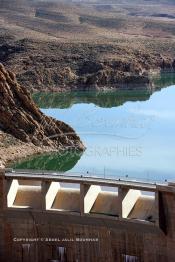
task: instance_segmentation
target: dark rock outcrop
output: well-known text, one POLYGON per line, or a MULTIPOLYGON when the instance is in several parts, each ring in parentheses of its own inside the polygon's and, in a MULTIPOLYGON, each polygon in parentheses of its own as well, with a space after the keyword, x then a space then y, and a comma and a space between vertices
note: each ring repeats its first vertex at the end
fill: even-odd
POLYGON ((94 90, 113 89, 123 89, 127 88, 132 89, 147 89, 150 84, 149 72, 156 71, 166 70, 170 71, 175 70, 174 56, 166 55, 162 55, 155 51, 147 50, 138 50, 119 46, 111 44, 87 44, 81 43, 77 44, 61 43, 44 43, 27 39, 24 39, 19 41, 13 41, 9 44, 5 41, 0 47, 0 61, 10 70, 14 71, 17 77, 19 83, 27 87, 28 90, 37 91, 35 90, 46 91, 57 91, 59 92, 71 90, 86 90, 90 89, 94 90))
POLYGON ((35 146, 47 146, 58 149, 73 148, 83 150, 84 147, 80 139, 72 128, 66 124, 44 115, 35 104, 27 90, 23 86, 19 85, 14 74, 6 70, 2 64, 0 64, 0 129, 5 132, 10 134, 24 142, 28 143, 32 142, 35 146))

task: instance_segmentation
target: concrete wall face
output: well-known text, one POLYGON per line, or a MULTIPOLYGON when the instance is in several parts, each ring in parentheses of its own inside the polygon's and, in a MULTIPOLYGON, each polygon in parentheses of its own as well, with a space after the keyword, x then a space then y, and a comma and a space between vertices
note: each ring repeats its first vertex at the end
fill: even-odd
MULTIPOLYGON (((175 261, 175 196, 174 189, 168 192, 165 190, 161 191, 157 191, 158 196, 159 224, 134 220, 132 219, 116 218, 91 214, 84 214, 81 212, 77 214, 57 212, 55 211, 26 209, 26 210, 15 208, 3 208, 2 199, 5 199, 3 195, 4 189, 0 194, 1 201, 0 212, 0 261, 5 262, 13 261, 16 262, 92 262, 143 262, 171 262, 175 261)), ((0 178, 0 186, 2 190, 4 183, 0 178)), ((87 196, 84 192, 89 191, 85 190, 82 195, 87 196)), ((51 192, 46 189, 46 193, 51 192)))
POLYGON ((95 261, 93 262, 105 261, 103 262, 124 261, 124 256, 130 256, 135 257, 135 261, 155 262, 158 261, 163 262, 168 261, 173 262, 175 253, 174 249, 175 245, 175 240, 170 237, 159 234, 144 233, 140 232, 133 232, 129 230, 117 230, 104 227, 80 225, 75 224, 63 223, 60 225, 49 225, 49 223, 44 225, 34 225, 31 219, 24 221, 18 218, 6 221, 4 225, 2 219, 1 222, 0 232, 4 231, 4 240, 1 236, 1 247, 0 251, 1 257, 0 261, 28 262, 39 261, 50 261, 54 260, 63 261, 74 262, 78 261, 83 262, 88 262, 95 261), (13 241, 13 238, 39 238, 60 238, 60 241, 42 242, 19 242, 13 241), (59 260, 60 256, 58 251, 60 247, 65 247, 65 256, 64 260, 59 260), (85 242, 76 240, 76 238, 98 239, 98 241, 85 242))

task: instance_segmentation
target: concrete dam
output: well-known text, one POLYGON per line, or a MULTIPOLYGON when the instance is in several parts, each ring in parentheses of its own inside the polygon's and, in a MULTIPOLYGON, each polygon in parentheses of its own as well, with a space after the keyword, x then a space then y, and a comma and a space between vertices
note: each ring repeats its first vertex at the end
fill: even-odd
POLYGON ((123 262, 165 262, 174 262, 175 249, 175 182, 159 184, 134 181, 105 179, 96 177, 87 177, 62 174, 22 171, 14 171, 1 168, 0 171, 0 261, 29 262, 123 262))

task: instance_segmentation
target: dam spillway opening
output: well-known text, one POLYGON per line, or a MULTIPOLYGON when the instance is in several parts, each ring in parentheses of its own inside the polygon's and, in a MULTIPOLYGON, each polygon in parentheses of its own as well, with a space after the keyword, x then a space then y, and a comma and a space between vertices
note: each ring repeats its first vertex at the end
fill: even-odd
POLYGON ((104 217, 102 216, 132 220, 138 220, 152 223, 156 223, 157 219, 156 214, 156 193, 154 192, 130 188, 124 188, 120 186, 106 186, 98 184, 74 183, 67 183, 64 181, 49 181, 26 179, 20 178, 22 179, 8 179, 6 184, 7 194, 7 207, 11 209, 24 209, 41 210, 43 209, 50 212, 71 213, 79 215, 83 214, 94 217, 99 216, 104 217))

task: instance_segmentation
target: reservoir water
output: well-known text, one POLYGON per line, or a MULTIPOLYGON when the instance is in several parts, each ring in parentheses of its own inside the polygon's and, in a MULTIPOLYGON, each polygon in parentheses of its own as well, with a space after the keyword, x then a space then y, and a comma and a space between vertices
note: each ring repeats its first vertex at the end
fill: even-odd
POLYGON ((37 156, 15 163, 12 167, 24 169, 23 168, 62 171, 67 171, 73 173, 78 173, 84 175, 93 175, 113 178, 114 177, 155 181, 175 180, 175 78, 175 74, 166 74, 155 80, 156 90, 152 91, 147 90, 98 92, 90 91, 86 92, 54 93, 40 93, 33 95, 34 99, 44 113, 57 119, 65 122, 72 126, 79 135, 86 147, 86 151, 81 155, 76 152, 67 152, 47 154, 37 156))

